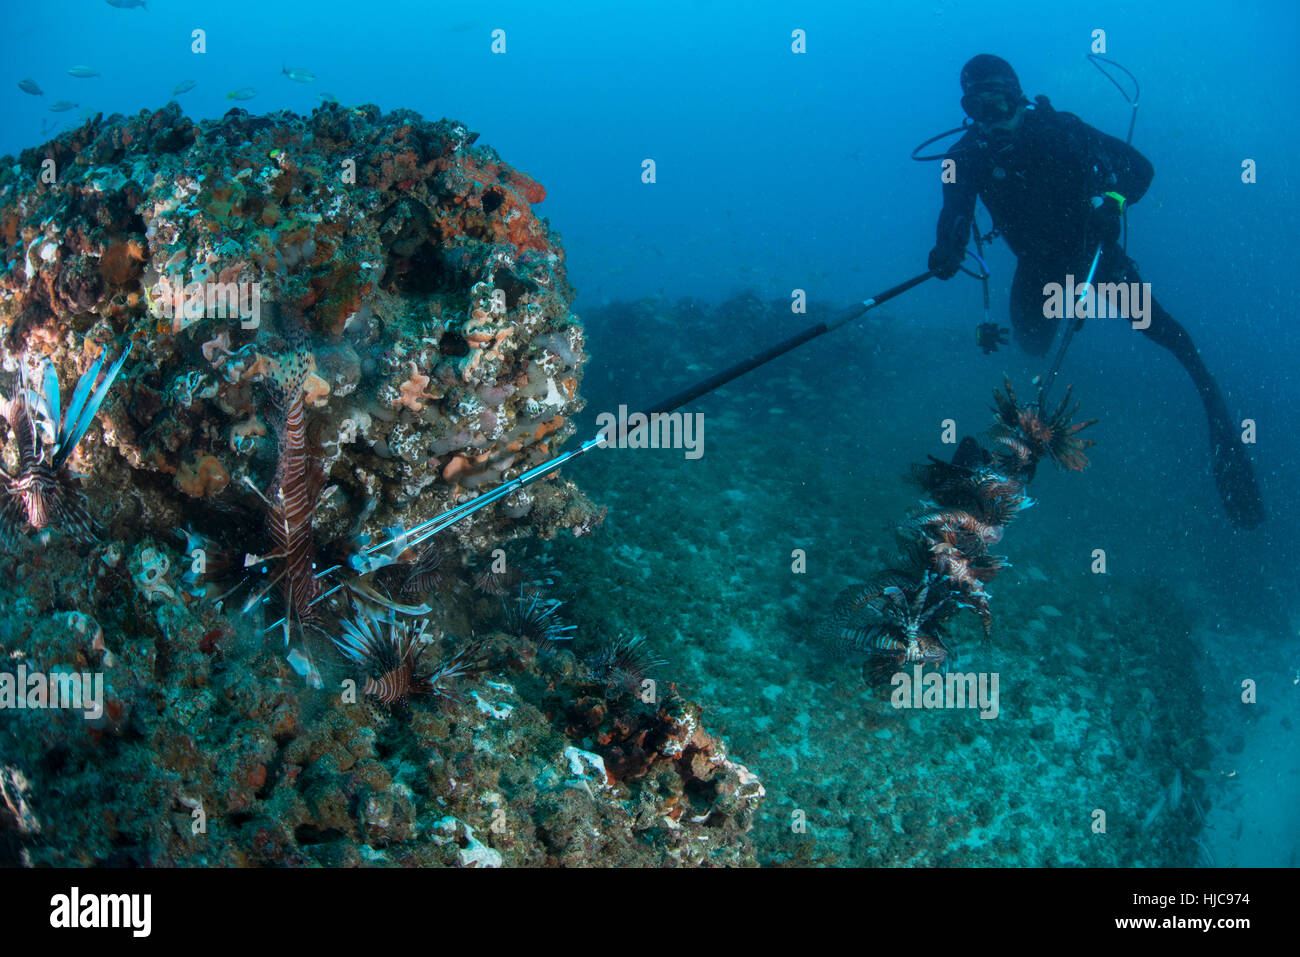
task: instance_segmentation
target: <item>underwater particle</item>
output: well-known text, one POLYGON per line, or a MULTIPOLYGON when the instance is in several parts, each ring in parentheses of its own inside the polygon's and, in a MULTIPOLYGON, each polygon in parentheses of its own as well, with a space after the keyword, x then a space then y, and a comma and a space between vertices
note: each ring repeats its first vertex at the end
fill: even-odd
POLYGON ((503 630, 516 637, 530 640, 539 645, 544 645, 555 641, 571 639, 576 626, 563 624, 556 615, 563 602, 555 599, 546 599, 535 593, 529 594, 522 586, 515 601, 503 601, 504 621, 503 630))
POLYGON ((642 683, 650 672, 666 664, 666 660, 655 655, 646 645, 646 638, 643 634, 626 637, 620 634, 617 638, 610 640, 593 656, 588 660, 588 665, 594 678, 613 690, 624 690, 636 693, 641 690, 642 683))

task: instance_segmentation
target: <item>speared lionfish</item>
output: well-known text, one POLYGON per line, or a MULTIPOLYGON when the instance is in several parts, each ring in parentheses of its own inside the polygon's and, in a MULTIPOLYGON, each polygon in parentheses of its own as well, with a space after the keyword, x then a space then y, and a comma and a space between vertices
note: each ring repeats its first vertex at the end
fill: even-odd
POLYGON ((837 598, 831 616, 823 625, 823 636, 845 650, 895 658, 900 663, 945 664, 950 652, 943 639, 943 626, 959 609, 945 578, 927 571, 918 579, 901 572, 890 572, 862 585, 847 589, 837 598))
POLYGON ((932 459, 930 463, 913 470, 913 476, 930 495, 921 512, 901 522, 898 531, 904 542, 903 552, 910 567, 927 569, 948 580, 961 597, 961 606, 972 608, 979 616, 987 636, 991 629, 992 621, 986 585, 1007 562, 1003 557, 989 553, 989 546, 1001 540, 1004 526, 1022 510, 1035 504, 1025 493, 1023 483, 986 468, 973 468, 932 459))
POLYGON ((22 366, 20 390, 13 398, 0 398, 0 410, 16 435, 18 450, 18 474, 12 477, 0 469, 0 538, 10 540, 26 526, 39 532, 55 521, 85 541, 95 539, 94 524, 86 507, 86 500, 66 463, 88 430, 130 352, 130 345, 99 380, 107 353, 102 353, 96 363, 80 377, 67 409, 62 411, 58 377, 51 363, 45 361, 40 393, 30 386, 26 365, 22 366), (52 438, 53 450, 49 455, 39 432, 52 438))
POLYGON ((996 421, 991 434, 992 453, 971 437, 964 439, 951 463, 935 459, 913 468, 911 476, 927 494, 919 509, 898 525, 902 570, 845 591, 837 598, 831 615, 821 625, 822 636, 842 647, 888 661, 946 664, 949 659, 941 628, 958 608, 970 608, 980 617, 986 636, 991 631, 990 595, 985 586, 1008 562, 988 549, 1002 539, 1004 527, 1034 502, 1024 490, 1042 457, 1051 458, 1058 467, 1076 471, 1088 466, 1085 450, 1094 443, 1075 436, 1096 421, 1070 424, 1079 405, 1069 408, 1070 392, 1050 415, 1038 407, 1020 405, 1008 378, 1005 382, 1006 395, 994 390, 996 421))
POLYGON ((1046 455, 1060 468, 1077 471, 1089 465, 1085 450, 1095 444, 1092 440, 1082 440, 1075 437, 1077 433, 1094 424, 1096 419, 1072 425, 1071 420, 1080 405, 1068 408, 1073 386, 1068 387, 1060 405, 1049 415, 1037 405, 1021 406, 1007 377, 1004 381, 1005 395, 994 389, 995 412, 998 420, 992 431, 993 442, 1001 447, 996 457, 1006 470, 1031 478, 1038 461, 1046 455))
POLYGON ((344 656, 364 669, 366 676, 363 693, 374 696, 387 706, 403 701, 412 694, 428 694, 463 701, 462 695, 446 686, 450 683, 481 672, 488 665, 480 645, 472 644, 459 650, 450 658, 430 668, 424 660, 433 638, 426 636, 428 620, 397 620, 379 617, 369 609, 358 608, 350 620, 341 621, 342 634, 330 636, 334 644, 344 656))

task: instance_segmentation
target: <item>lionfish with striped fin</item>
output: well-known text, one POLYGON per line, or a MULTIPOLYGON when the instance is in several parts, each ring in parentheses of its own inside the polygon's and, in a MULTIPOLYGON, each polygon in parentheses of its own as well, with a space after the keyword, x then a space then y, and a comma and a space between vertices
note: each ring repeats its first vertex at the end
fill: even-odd
POLYGON ((428 694, 463 702, 463 696, 447 685, 482 672, 488 666, 481 645, 471 644, 459 650, 450 658, 431 666, 424 661, 433 639, 427 635, 428 620, 380 618, 369 609, 358 608, 351 619, 341 621, 341 635, 331 635, 332 642, 346 658, 365 669, 366 678, 362 693, 376 697, 386 705, 404 702, 409 695, 428 694))
POLYGON ((667 664, 666 660, 653 653, 648 647, 644 635, 634 635, 629 637, 619 634, 617 638, 606 642, 596 654, 587 659, 587 664, 593 676, 611 691, 627 691, 635 694, 640 692, 642 684, 650 673, 667 664))
POLYGON ((284 600, 283 630, 287 647, 290 641, 291 622, 311 619, 313 606, 321 593, 321 585, 315 574, 315 552, 313 536, 313 518, 320 501, 324 478, 317 456, 308 447, 304 402, 303 384, 309 369, 304 349, 300 342, 288 353, 281 356, 278 370, 269 377, 268 386, 278 411, 278 458, 275 476, 269 492, 264 495, 246 477, 245 482, 268 504, 267 529, 275 549, 267 555, 247 555, 244 560, 246 567, 274 560, 279 560, 279 571, 245 603, 244 610, 250 609, 278 585, 284 600))
POLYGON ((960 510, 973 516, 984 526, 1000 528, 1008 523, 1020 512, 1036 504, 1035 500, 1029 497, 1022 482, 985 467, 972 468, 954 462, 950 463, 930 456, 928 464, 912 466, 911 479, 927 493, 931 502, 939 508, 960 510))
POLYGON ((918 579, 896 571, 882 575, 863 585, 850 587, 837 597, 830 616, 822 625, 822 638, 831 641, 843 650, 864 653, 870 656, 894 659, 900 664, 911 663, 945 665, 950 653, 943 636, 943 626, 957 611, 959 607, 945 579, 932 572, 926 572, 918 579))
POLYGON ((40 392, 31 387, 25 364, 22 368, 20 389, 13 398, 0 398, 0 410, 15 433, 18 450, 18 475, 12 476, 0 469, 0 539, 12 540, 25 526, 40 532, 54 521, 85 541, 95 539, 94 524, 86 508, 86 500, 67 464, 107 396, 130 351, 129 346, 100 379, 107 353, 102 353, 97 361, 79 380, 66 410, 62 410, 58 376, 48 359, 44 365, 40 392), (52 438, 53 451, 48 453, 42 435, 52 438))
POLYGON ((509 634, 535 642, 539 647, 550 648, 554 642, 572 639, 576 626, 564 624, 557 614, 564 603, 557 599, 543 597, 537 592, 528 592, 522 584, 517 599, 512 602, 503 602, 503 630, 509 634))
POLYGON ((435 539, 429 542, 418 555, 415 561, 408 566, 400 592, 403 597, 416 596, 430 596, 446 585, 450 577, 449 569, 444 566, 446 552, 442 543, 435 539))
POLYGON ((1074 424, 1070 422, 1080 406, 1079 402, 1069 409, 1072 387, 1068 388, 1059 406, 1050 414, 1036 405, 1020 405, 1009 378, 1003 380, 1006 394, 994 389, 994 410, 998 419, 992 431, 993 442, 1000 447, 996 457, 1005 470, 1031 478, 1038 462, 1043 457, 1049 457, 1058 468, 1075 471, 1086 469, 1089 463, 1085 451, 1096 442, 1076 438, 1077 433, 1096 423, 1096 419, 1074 424))

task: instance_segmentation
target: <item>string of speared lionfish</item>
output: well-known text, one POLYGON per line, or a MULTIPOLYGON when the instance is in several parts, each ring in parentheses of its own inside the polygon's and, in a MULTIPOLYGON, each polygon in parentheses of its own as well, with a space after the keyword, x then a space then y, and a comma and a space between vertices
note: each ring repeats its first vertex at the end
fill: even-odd
POLYGON ((1007 378, 1004 393, 994 390, 995 422, 983 446, 970 436, 962 440, 951 463, 930 457, 928 463, 912 467, 911 479, 925 492, 919 507, 898 525, 899 555, 896 566, 866 582, 842 591, 820 628, 820 636, 843 651, 865 654, 868 665, 931 664, 945 669, 956 657, 947 640, 946 625, 963 608, 975 612, 988 636, 992 623, 987 585, 1008 562, 989 548, 1001 540, 1005 526, 1034 502, 1025 491, 1043 457, 1065 470, 1083 470, 1089 463, 1084 451, 1094 443, 1076 436, 1097 420, 1071 423, 1079 404, 1070 407, 1071 390, 1050 414, 1036 404, 1022 405, 1007 378))
MULTIPOLYGON (((395 602, 356 575, 325 591, 318 568, 313 519, 323 497, 325 478, 318 449, 309 435, 303 385, 311 368, 305 333, 290 323, 283 331, 290 347, 269 364, 263 381, 274 408, 273 420, 277 436, 277 463, 273 478, 265 493, 246 477, 245 481, 266 507, 265 535, 270 550, 255 553, 226 547, 190 529, 185 532, 188 554, 200 550, 205 559, 199 572, 192 565, 184 579, 192 594, 206 598, 219 606, 237 593, 245 594, 239 610, 242 615, 264 606, 277 608, 281 616, 267 630, 280 629, 290 650, 287 660, 312 688, 324 686, 307 640, 308 630, 327 637, 347 660, 365 669, 365 692, 388 704, 404 700, 408 694, 433 693, 454 697, 444 689, 447 682, 474 672, 480 663, 473 645, 435 669, 423 665, 430 641, 426 632, 427 620, 413 621, 431 612, 430 605, 395 602), (233 576, 234 580, 214 589, 215 583, 233 576)), ((425 553, 412 574, 412 579, 431 574, 437 560, 425 553)))
POLYGON ((11 397, 0 396, 0 410, 15 435, 18 455, 16 475, 0 469, 0 542, 11 544, 17 536, 30 529, 40 533, 54 525, 82 540, 95 540, 98 532, 87 508, 86 498, 67 463, 104 402, 129 353, 129 345, 101 377, 107 354, 107 349, 79 379, 66 409, 62 408, 58 375, 47 358, 39 370, 39 389, 24 357, 20 361, 18 391, 11 397))

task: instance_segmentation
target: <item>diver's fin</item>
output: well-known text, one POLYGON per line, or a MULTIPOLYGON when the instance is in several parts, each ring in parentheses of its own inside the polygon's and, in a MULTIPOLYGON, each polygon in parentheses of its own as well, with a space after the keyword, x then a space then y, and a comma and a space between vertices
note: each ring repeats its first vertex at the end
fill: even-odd
POLYGON ((1224 435, 1216 435, 1212 440, 1212 469, 1215 483, 1231 523, 1237 528, 1252 529, 1266 521, 1267 513, 1258 488, 1250 461, 1242 444, 1232 432, 1224 435))

